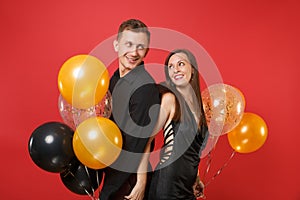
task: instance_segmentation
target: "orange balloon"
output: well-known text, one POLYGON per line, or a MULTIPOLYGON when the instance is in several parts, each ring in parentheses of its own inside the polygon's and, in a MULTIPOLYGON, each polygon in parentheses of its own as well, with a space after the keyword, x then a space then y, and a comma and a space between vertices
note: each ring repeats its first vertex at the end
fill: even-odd
POLYGON ((265 142, 267 138, 268 132, 267 126, 264 120, 259 116, 253 113, 244 113, 241 121, 232 131, 227 134, 229 143, 234 150, 240 153, 248 153, 253 152, 259 149, 265 142))
POLYGON ((68 59, 62 66, 59 72, 58 77, 58 87, 61 94, 66 101, 74 107, 81 109, 86 109, 91 107, 95 105, 100 102, 105 95, 108 89, 109 81, 109 74, 104 64, 94 56, 86 55, 77 55, 68 59))
POLYGON ((73 146, 74 152, 79 161, 86 166, 93 169, 101 169, 112 164, 118 157, 122 149, 122 136, 120 131, 116 124, 112 121, 106 118, 102 117, 92 117, 82 122, 77 128, 74 134, 73 139, 73 146))

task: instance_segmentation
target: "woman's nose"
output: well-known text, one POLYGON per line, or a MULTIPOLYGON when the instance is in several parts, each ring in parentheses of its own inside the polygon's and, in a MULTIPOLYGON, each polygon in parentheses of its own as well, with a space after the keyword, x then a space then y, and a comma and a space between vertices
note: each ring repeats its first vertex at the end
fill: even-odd
POLYGON ((181 70, 179 69, 178 65, 175 65, 174 68, 174 73, 176 73, 181 70))

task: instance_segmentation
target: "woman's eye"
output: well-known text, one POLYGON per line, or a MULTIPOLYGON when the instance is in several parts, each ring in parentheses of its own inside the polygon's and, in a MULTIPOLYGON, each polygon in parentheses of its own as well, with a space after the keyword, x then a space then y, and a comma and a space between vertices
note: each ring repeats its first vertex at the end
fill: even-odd
POLYGON ((184 66, 186 64, 183 62, 179 62, 179 66, 184 66))

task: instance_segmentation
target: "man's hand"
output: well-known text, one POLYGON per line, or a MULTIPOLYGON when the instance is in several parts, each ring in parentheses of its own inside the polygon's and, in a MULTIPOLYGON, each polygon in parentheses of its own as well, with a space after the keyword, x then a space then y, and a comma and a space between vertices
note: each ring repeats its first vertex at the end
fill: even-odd
POLYGON ((128 196, 124 196, 124 199, 129 200, 143 200, 145 191, 145 185, 147 184, 143 183, 145 184, 138 182, 136 184, 129 195, 128 196))

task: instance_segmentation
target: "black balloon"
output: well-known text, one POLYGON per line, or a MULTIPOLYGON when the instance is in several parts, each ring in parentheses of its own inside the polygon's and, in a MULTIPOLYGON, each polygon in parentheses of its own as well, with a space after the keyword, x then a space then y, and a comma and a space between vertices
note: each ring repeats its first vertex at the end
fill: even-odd
POLYGON ((50 172, 59 173, 65 170, 69 167, 70 163, 75 156, 72 145, 72 138, 74 133, 72 129, 66 125, 62 123, 58 122, 48 122, 41 125, 34 130, 29 140, 28 145, 29 152, 32 159, 37 166, 44 170, 50 172))
POLYGON ((78 161, 76 162, 72 162, 72 163, 71 167, 67 170, 59 174, 63 183, 68 189, 74 193, 82 195, 92 195, 99 186, 102 180, 103 175, 103 171, 101 170, 97 170, 89 168, 84 165, 78 161))

